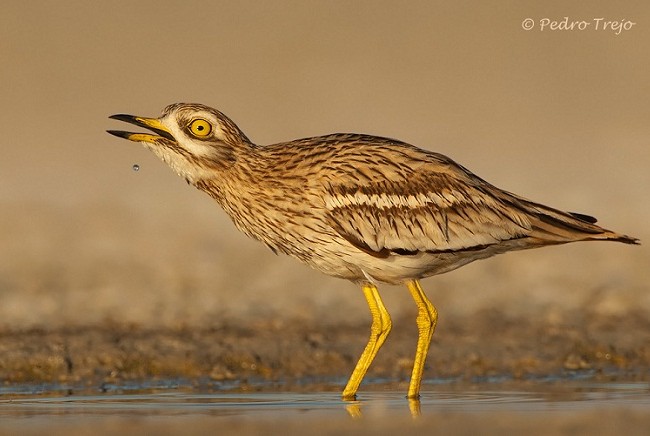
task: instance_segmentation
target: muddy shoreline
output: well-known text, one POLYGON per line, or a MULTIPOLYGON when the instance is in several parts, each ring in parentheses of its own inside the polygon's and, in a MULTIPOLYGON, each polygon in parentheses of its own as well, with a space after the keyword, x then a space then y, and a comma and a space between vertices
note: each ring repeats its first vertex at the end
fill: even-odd
MULTIPOLYGON (((366 324, 328 326, 324 327, 297 320, 273 319, 252 325, 224 325, 208 327, 185 326, 156 328, 107 322, 100 325, 80 327, 9 329, 0 330, 0 378, 5 386, 44 383, 58 383, 80 387, 100 386, 107 383, 119 385, 129 381, 179 378, 214 383, 236 381, 239 387, 258 382, 279 382, 284 388, 309 389, 341 389, 334 380, 345 381, 364 346, 369 331, 366 324)), ((448 320, 439 326, 433 340, 424 378, 450 378, 468 382, 488 379, 521 380, 581 376, 604 380, 650 380, 650 322, 641 312, 623 317, 571 317, 553 322, 509 317, 495 310, 488 310, 464 319, 448 320)), ((385 379, 396 385, 408 383, 416 337, 415 326, 411 319, 400 318, 394 322, 394 330, 369 371, 368 377, 385 379)))

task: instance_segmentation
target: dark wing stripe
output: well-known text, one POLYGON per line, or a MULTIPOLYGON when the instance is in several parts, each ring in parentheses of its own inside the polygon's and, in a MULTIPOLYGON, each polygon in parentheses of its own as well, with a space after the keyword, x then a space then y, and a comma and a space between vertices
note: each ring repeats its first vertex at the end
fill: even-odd
POLYGON ((589 215, 578 213, 573 212, 569 212, 569 214, 576 218, 589 223, 593 224, 597 223, 597 219, 594 217, 589 215))

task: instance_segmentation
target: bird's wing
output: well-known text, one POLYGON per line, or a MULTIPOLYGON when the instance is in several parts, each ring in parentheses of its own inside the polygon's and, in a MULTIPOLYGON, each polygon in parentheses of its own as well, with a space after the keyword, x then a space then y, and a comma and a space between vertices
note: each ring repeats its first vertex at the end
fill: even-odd
POLYGON ((355 184, 348 181, 344 184, 330 186, 324 202, 330 223, 335 230, 352 244, 365 251, 378 256, 387 256, 391 253, 408 254, 425 251, 430 252, 458 251, 484 248, 490 245, 527 236, 531 230, 531 222, 527 213, 506 202, 494 193, 495 188, 458 166, 450 171, 426 171, 426 165, 418 171, 397 179, 355 184))

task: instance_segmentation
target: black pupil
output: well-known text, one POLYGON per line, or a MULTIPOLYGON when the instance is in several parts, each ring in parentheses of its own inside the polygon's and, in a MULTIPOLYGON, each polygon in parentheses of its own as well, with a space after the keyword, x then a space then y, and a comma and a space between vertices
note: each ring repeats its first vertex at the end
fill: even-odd
POLYGON ((197 129, 198 131, 202 131, 204 130, 204 126, 200 125, 198 127, 197 125, 197 129))

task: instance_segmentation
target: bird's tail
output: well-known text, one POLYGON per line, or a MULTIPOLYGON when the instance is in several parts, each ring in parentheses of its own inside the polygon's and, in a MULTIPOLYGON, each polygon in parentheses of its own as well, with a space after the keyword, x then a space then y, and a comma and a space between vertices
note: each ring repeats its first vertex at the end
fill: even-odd
POLYGON ((530 217, 533 230, 529 236, 543 244, 556 243, 560 244, 569 242, 595 240, 606 240, 638 245, 641 241, 636 238, 615 232, 596 225, 597 219, 591 216, 572 212, 565 212, 523 199, 518 198, 530 217))
POLYGON ((597 218, 580 213, 566 212, 537 203, 505 191, 501 191, 496 194, 504 203, 509 204, 527 215, 533 230, 528 234, 526 248, 542 245, 560 244, 579 241, 600 240, 614 241, 629 244, 640 245, 639 239, 612 231, 596 225, 597 218))

